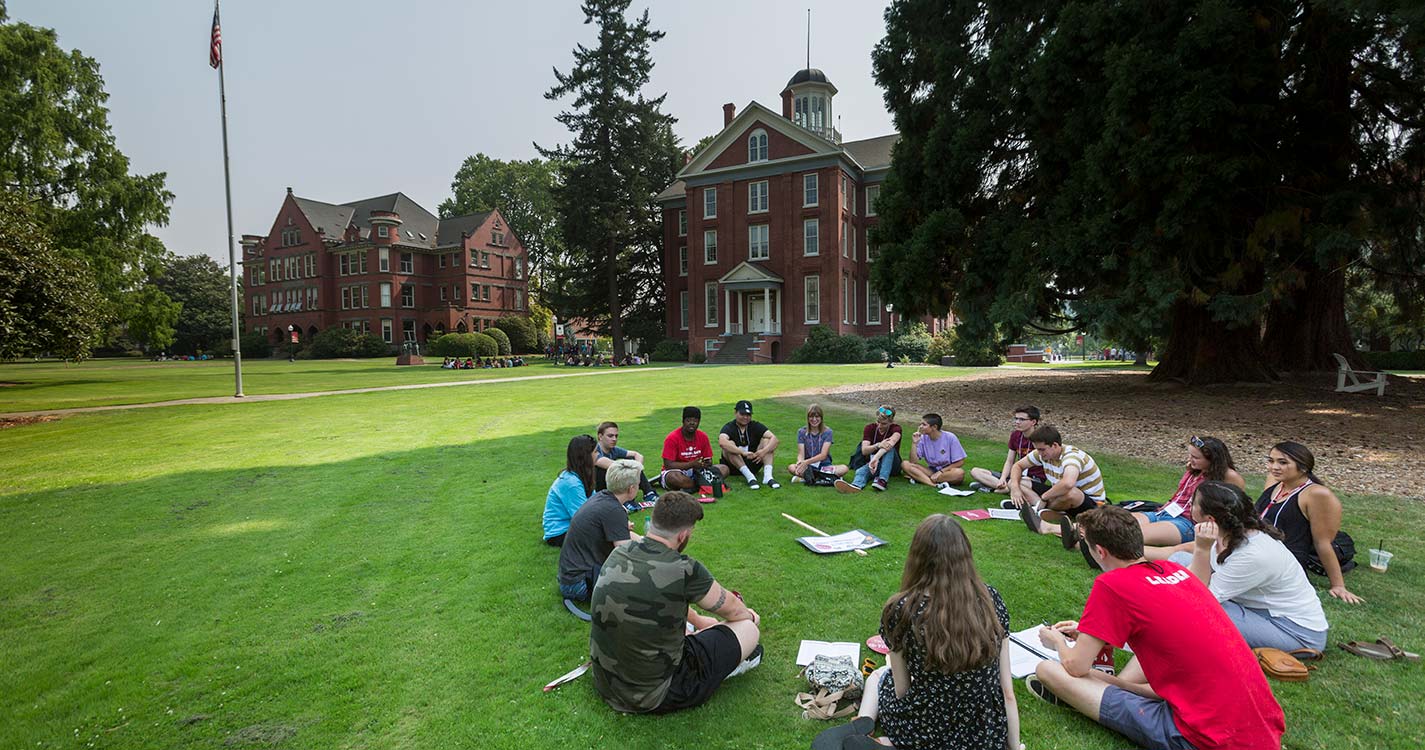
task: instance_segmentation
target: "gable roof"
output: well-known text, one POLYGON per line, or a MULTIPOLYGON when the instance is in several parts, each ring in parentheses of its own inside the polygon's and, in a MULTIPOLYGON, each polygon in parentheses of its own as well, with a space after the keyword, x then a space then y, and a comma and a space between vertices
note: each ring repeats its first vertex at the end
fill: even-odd
POLYGON ((863 140, 842 143, 842 147, 850 157, 856 161, 862 168, 868 170, 887 167, 891 164, 892 149, 901 137, 897 132, 892 134, 863 140))
POLYGON ((439 220, 438 227, 435 237, 437 244, 447 246, 459 243, 463 234, 468 235, 472 234, 482 225, 493 212, 481 212, 443 219, 439 220))
POLYGON ((703 171, 725 151, 741 133, 756 120, 765 127, 774 130, 808 148, 814 153, 829 154, 837 153, 840 149, 828 141, 817 136, 753 100, 696 156, 677 173, 677 178, 682 179, 703 171))
POLYGON ((439 219, 433 214, 413 201, 402 193, 398 192, 382 196, 352 201, 341 205, 349 207, 354 211, 351 220, 361 230, 363 236, 369 236, 370 228, 370 214, 374 211, 388 211, 398 213, 402 223, 399 229, 399 239, 402 243, 434 247, 439 223, 439 219))
POLYGON ((353 210, 350 206, 331 204, 304 198, 293 195, 292 198, 307 220, 316 231, 326 239, 341 241, 352 218, 353 210))
POLYGON ((784 282, 783 278, 774 274, 762 267, 754 265, 744 260, 719 279, 720 284, 746 284, 750 285, 765 284, 780 284, 784 282))

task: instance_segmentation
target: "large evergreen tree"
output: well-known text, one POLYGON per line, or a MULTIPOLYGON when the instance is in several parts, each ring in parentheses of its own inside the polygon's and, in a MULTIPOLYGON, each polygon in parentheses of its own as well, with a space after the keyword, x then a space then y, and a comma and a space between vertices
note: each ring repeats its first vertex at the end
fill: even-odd
POLYGON ((551 300, 562 314, 581 317, 612 337, 615 351, 622 351, 628 321, 637 331, 649 328, 644 321, 661 321, 664 301, 661 286, 661 213, 653 198, 672 181, 680 164, 678 144, 671 130, 674 119, 660 110, 664 96, 648 99, 641 94, 653 68, 650 46, 665 35, 651 27, 647 10, 632 22, 627 15, 630 0, 586 0, 581 6, 586 23, 598 26, 598 42, 591 48, 579 44, 574 51, 575 65, 567 74, 555 70, 556 83, 545 95, 551 101, 573 96, 572 107, 556 117, 574 136, 570 144, 540 152, 559 163, 560 177, 555 193, 568 260, 559 297, 551 300))
POLYGON ((880 202, 879 258, 872 275, 887 299, 910 312, 955 310, 962 321, 956 346, 966 355, 991 351, 1024 332, 1098 329, 1128 343, 1166 336, 1157 376, 1199 382, 1272 379, 1278 367, 1321 367, 1331 351, 1349 350, 1336 273, 1365 246, 1372 203, 1391 203, 1379 168, 1409 157, 1419 122, 1384 137, 1364 123, 1419 110, 1420 34, 1389 4, 1363 11, 1309 3, 1206 0, 1147 5, 1105 2, 983 3, 899 0, 887 12, 887 35, 874 53, 875 74, 902 134, 880 202), (1341 57, 1348 66, 1374 67, 1374 82, 1346 76, 1363 90, 1314 106, 1339 84, 1341 57), (1323 35, 1323 27, 1348 27, 1351 33, 1323 35), (1277 342, 1297 341, 1288 353, 1277 342))

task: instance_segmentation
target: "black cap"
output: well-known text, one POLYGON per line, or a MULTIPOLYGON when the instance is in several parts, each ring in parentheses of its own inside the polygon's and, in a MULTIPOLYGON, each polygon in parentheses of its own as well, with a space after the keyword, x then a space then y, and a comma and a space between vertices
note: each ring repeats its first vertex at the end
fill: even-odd
POLYGON ((746 400, 742 400, 736 403, 735 409, 736 413, 752 415, 752 405, 750 401, 746 400))
POLYGON ((701 413, 699 408, 695 406, 685 406, 682 413, 682 419, 686 420, 690 418, 701 418, 701 413))

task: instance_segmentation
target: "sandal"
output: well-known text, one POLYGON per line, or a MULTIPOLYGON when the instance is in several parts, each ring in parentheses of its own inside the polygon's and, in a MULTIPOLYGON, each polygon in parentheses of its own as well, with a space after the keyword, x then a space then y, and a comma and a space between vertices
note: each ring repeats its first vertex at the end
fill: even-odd
POLYGON ((803 709, 803 719, 830 720, 842 718, 856 713, 859 708, 859 702, 853 701, 844 708, 837 710, 836 705, 842 698, 845 691, 828 692, 823 688, 814 695, 807 693, 798 693, 794 700, 795 705, 803 709))
POLYGON ((1374 643, 1367 643, 1355 641, 1350 641, 1337 644, 1340 648, 1354 655, 1372 659, 1386 661, 1393 660, 1397 657, 1389 650, 1382 646, 1374 643))
POLYGON ((1382 637, 1375 642, 1388 650, 1393 660, 1419 661, 1420 657, 1419 654, 1404 651, 1389 639, 1382 637))
POLYGON ((1324 659, 1325 654, 1323 652, 1309 648, 1303 648, 1286 652, 1301 662, 1315 662, 1324 659))

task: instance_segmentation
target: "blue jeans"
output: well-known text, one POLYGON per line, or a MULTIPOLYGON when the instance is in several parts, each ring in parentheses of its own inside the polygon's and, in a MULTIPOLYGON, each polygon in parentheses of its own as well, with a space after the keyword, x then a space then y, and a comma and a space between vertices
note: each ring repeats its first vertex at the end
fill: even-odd
MULTIPOLYGON (((868 484, 871 474, 869 462, 857 468, 851 484, 858 488, 863 488, 868 484)), ((891 455, 887 455, 882 457, 875 476, 887 482, 890 478, 893 466, 893 461, 891 455)))
POLYGON ((1266 610, 1245 607, 1233 600, 1221 602, 1225 611, 1251 648, 1270 647, 1288 651, 1304 648, 1324 651, 1327 644, 1327 631, 1317 631, 1306 628, 1285 617, 1273 616, 1266 610))

